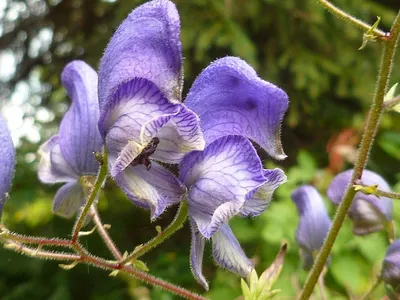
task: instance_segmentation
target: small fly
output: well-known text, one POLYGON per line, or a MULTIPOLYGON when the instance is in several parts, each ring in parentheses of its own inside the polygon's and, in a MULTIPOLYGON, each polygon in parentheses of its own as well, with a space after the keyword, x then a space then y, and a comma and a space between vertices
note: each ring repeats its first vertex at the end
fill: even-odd
POLYGON ((149 170, 151 169, 151 162, 149 158, 155 152, 160 141, 158 137, 154 137, 147 145, 137 157, 132 161, 131 165, 134 166, 142 164, 142 165, 146 166, 146 169, 149 170))

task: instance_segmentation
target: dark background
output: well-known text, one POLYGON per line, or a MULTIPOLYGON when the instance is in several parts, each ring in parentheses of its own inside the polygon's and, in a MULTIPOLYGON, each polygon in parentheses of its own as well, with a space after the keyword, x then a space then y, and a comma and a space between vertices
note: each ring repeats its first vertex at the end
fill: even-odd
MULTIPOLYGON (((351 166, 373 93, 382 45, 378 43, 370 43, 359 52, 363 32, 333 17, 314 0, 176 0, 181 17, 186 94, 196 76, 214 59, 228 55, 239 56, 252 64, 262 78, 281 86, 290 96, 290 108, 283 122, 282 137, 287 160, 275 163, 260 151, 267 167, 279 166, 287 172, 289 182, 278 189, 270 208, 260 217, 253 219, 235 219, 230 223, 248 255, 255 259, 259 273, 270 264, 283 240, 290 244, 282 275, 275 287, 282 289, 279 299, 294 298, 307 274, 299 268, 301 264, 294 238, 298 216, 289 194, 300 184, 312 182, 323 194, 333 175, 351 166)), ((36 152, 40 144, 58 131, 58 124, 69 103, 65 90, 60 84, 60 72, 67 62, 76 59, 84 60, 96 69, 104 49, 113 32, 131 10, 143 1, 28 0, 24 1, 3 0, 0 5, 0 107, 9 124, 17 149, 18 162, 11 197, 6 206, 3 221, 7 227, 25 234, 67 237, 73 222, 51 215, 52 197, 59 186, 45 186, 38 181, 36 173, 38 158, 36 152)), ((147 286, 128 276, 109 277, 105 271, 81 265, 68 272, 59 268, 57 262, 35 260, 0 249, 0 299, 175 299, 170 294, 147 286)), ((351 235, 351 222, 347 221, 334 247, 326 282, 329 299, 345 299, 364 293, 377 275, 388 243, 385 233, 377 233, 362 238, 351 235)), ((98 207, 104 221, 112 225, 110 232, 121 250, 130 250, 154 236, 156 225, 166 226, 174 216, 175 208, 170 208, 157 223, 149 223, 149 213, 136 207, 110 182, 106 186, 98 207)), ((202 289, 191 276, 188 259, 190 235, 187 226, 171 239, 144 257, 151 273, 201 293, 202 289)), ((400 116, 393 112, 384 115, 368 167, 384 176, 395 190, 400 191, 400 116)), ((400 5, 399 1, 335 0, 335 4, 371 24, 381 15, 381 29, 388 31, 400 5)), ((213 299, 233 299, 240 295, 239 278, 213 266, 209 246, 205 255, 204 272, 211 284, 211 291, 205 294, 213 299)), ((97 235, 84 239, 84 245, 96 254, 109 256, 97 235)), ((399 59, 398 54, 390 85, 400 81, 399 59)), ((327 201, 327 207, 332 217, 335 208, 327 201)), ((396 203, 395 216, 400 219, 399 207, 396 203)), ((380 287, 375 296, 384 294, 380 287)))

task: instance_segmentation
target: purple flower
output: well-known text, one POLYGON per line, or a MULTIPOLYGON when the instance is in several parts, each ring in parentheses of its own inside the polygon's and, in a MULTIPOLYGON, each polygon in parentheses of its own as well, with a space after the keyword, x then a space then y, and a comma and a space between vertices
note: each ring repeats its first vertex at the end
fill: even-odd
POLYGON ((196 279, 208 290, 208 284, 202 273, 202 263, 205 239, 212 239, 214 261, 219 265, 243 277, 247 277, 253 268, 253 264, 246 256, 228 225, 228 221, 235 215, 246 216, 256 216, 262 213, 268 206, 274 191, 278 186, 286 181, 286 176, 281 169, 264 170, 261 161, 252 145, 244 136, 225 136, 214 141, 207 146, 204 151, 195 151, 187 155, 180 164, 180 178, 188 189, 189 212, 192 234, 191 257, 191 268, 196 279))
POLYGON ((8 197, 8 192, 9 192, 14 174, 15 164, 15 151, 11 136, 6 123, 2 116, 0 114, 0 145, 1 143, 0 152, 0 218, 2 213, 3 207, 8 197))
MULTIPOLYGON (((384 259, 383 264, 381 275, 382 280, 394 290, 394 294, 400 295, 400 240, 395 240, 389 247, 387 251, 384 259)), ((396 296, 390 299, 398 299, 396 296)))
POLYGON ((98 162, 94 159, 93 151, 101 151, 102 141, 97 126, 99 115, 99 110, 97 92, 97 74, 92 68, 82 61, 73 61, 66 66, 63 71, 61 77, 62 81, 72 102, 71 106, 63 118, 60 127, 59 134, 52 137, 42 145, 39 151, 41 155, 41 159, 39 167, 39 179, 45 183, 53 183, 66 182, 57 192, 55 196, 53 207, 54 212, 65 217, 69 217, 73 216, 85 201, 85 192, 80 182, 89 176, 96 176, 98 169, 98 162))
POLYGON ((303 185, 295 190, 292 194, 292 199, 295 203, 300 217, 298 227, 296 233, 296 240, 300 247, 303 259, 303 268, 308 270, 312 267, 314 260, 313 256, 322 246, 326 236, 328 233, 331 226, 331 222, 324 205, 322 197, 314 187, 307 185, 303 185))
MULTIPOLYGON (((357 235, 363 235, 381 230, 385 228, 388 222, 392 221, 392 214, 393 204, 391 199, 384 197, 379 198, 374 195, 367 195, 360 192, 357 192, 354 198, 353 203, 349 211, 349 216, 353 221, 353 232, 357 235)), ((338 205, 342 199, 346 188, 350 182, 353 170, 348 170, 337 175, 330 184, 327 191, 327 195, 334 204, 338 205)), ((363 184, 368 186, 378 184, 378 189, 385 191, 390 192, 390 188, 388 184, 380 175, 368 170, 364 170, 361 180, 363 184)))
POLYGON ((172 2, 164 0, 148 2, 133 10, 118 28, 107 47, 101 62, 99 74, 99 97, 101 113, 99 124, 99 128, 109 154, 109 167, 111 175, 132 201, 138 205, 151 210, 152 219, 156 218, 169 206, 180 201, 186 190, 179 180, 157 161, 173 165, 179 163, 185 154, 193 150, 203 150, 205 145, 197 115, 180 103, 182 87, 182 57, 179 16, 175 6, 172 2))

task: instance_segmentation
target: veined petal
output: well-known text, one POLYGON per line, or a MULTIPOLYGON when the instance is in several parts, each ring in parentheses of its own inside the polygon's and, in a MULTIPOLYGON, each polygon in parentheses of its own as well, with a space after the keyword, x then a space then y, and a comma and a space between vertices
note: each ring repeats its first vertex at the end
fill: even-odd
POLYGON ((209 238, 226 222, 232 217, 238 213, 248 199, 250 199, 256 190, 267 181, 262 172, 263 171, 261 162, 254 148, 246 138, 239 136, 227 136, 219 139, 207 146, 205 150, 201 152, 193 152, 187 155, 183 160, 180 167, 182 180, 189 189, 189 213, 194 219, 200 231, 204 237, 209 238))
POLYGON ((38 175, 40 180, 44 183, 52 183, 65 182, 73 180, 77 180, 79 176, 72 168, 64 158, 61 152, 59 141, 59 136, 57 135, 52 137, 47 141, 40 147, 38 152, 41 157, 40 163, 38 169, 38 175))
POLYGON ((62 83, 66 89, 72 101, 71 107, 65 115, 60 125, 59 142, 62 154, 65 159, 75 172, 81 175, 92 175, 96 174, 99 166, 92 152, 101 150, 102 141, 97 126, 99 115, 99 110, 97 92, 97 73, 88 65, 82 61, 73 61, 66 66, 62 73, 62 83))
POLYGON ((303 267, 307 269, 312 266, 312 255, 314 251, 318 251, 320 249, 331 226, 331 221, 328 215, 321 196, 315 188, 307 184, 296 189, 292 194, 292 198, 297 207, 300 218, 298 227, 296 233, 296 240, 304 253, 305 259, 303 265, 303 267))
POLYGON ((76 214, 80 207, 84 205, 85 201, 84 194, 82 188, 79 183, 79 181, 70 181, 61 187, 56 193, 53 205, 53 211, 54 213, 66 218, 70 218, 76 214))
POLYGON ((197 281, 207 290, 210 288, 206 279, 202 273, 202 267, 205 241, 204 237, 200 233, 195 222, 190 216, 189 218, 191 229, 191 233, 192 239, 191 237, 190 260, 190 264, 192 273, 197 281))
POLYGON ((213 252, 213 257, 216 263, 222 267, 227 269, 230 271, 235 273, 244 278, 248 277, 254 268, 254 266, 250 259, 248 259, 241 247, 238 241, 234 235, 228 224, 223 224, 219 230, 214 234, 212 238, 213 252))
POLYGON ((145 166, 141 165, 134 166, 129 166, 115 178, 117 183, 121 188, 134 203, 140 206, 151 210, 151 218, 154 219, 158 217, 168 206, 180 202, 186 190, 181 184, 177 178, 166 169, 160 165, 152 161, 152 166, 150 170, 147 170, 145 166))
POLYGON ((0 218, 1 216, 3 207, 8 195, 14 175, 15 165, 15 150, 11 136, 9 130, 5 121, 0 114, 0 145, 1 143, 0 152, 0 218))
POLYGON ((214 62, 201 73, 192 86, 186 98, 185 105, 199 115, 206 143, 209 144, 220 137, 227 135, 242 135, 253 140, 266 150, 268 154, 277 159, 283 159, 287 156, 283 152, 280 139, 280 130, 282 119, 288 107, 288 97, 285 92, 276 86, 259 78, 253 68, 239 58, 233 57, 225 57, 214 62))
MULTIPOLYGON (((388 221, 392 220, 393 201, 391 199, 384 197, 379 198, 374 195, 367 195, 360 192, 357 192, 354 198, 353 203, 349 211, 349 215, 353 222, 353 230, 355 234, 362 235, 377 231, 384 229, 388 221)), ((337 175, 331 182, 328 188, 327 193, 328 197, 334 204, 338 205, 342 199, 347 186, 350 183, 353 170, 348 170, 337 175)), ((361 179, 362 183, 369 186, 377 184, 380 190, 390 192, 391 190, 388 184, 380 175, 368 170, 364 170, 361 179)))
MULTIPOLYGON (((165 98, 153 83, 145 79, 140 78, 136 78, 121 85, 117 91, 101 112, 99 123, 100 132, 105 140, 106 146, 111 156, 118 156, 120 151, 131 141, 145 148, 148 137, 163 126, 175 115, 179 112, 180 106, 171 103, 165 98)), ((132 160, 137 156, 131 156, 132 160)))
POLYGON ((254 195, 245 203, 240 212, 240 215, 247 217, 248 216, 257 216, 264 212, 268 207, 272 198, 272 196, 276 188, 287 181, 287 177, 281 169, 277 168, 272 170, 264 170, 264 176, 267 181, 260 187, 258 189, 254 195))
POLYGON ((136 77, 141 77, 153 82, 169 100, 176 101, 180 99, 182 86, 182 54, 180 38, 180 25, 179 16, 175 6, 172 2, 165 0, 157 0, 145 3, 132 11, 115 32, 106 49, 100 65, 99 78, 99 92, 100 108, 104 106, 112 96, 119 85, 136 77))
POLYGON ((175 116, 163 127, 159 131, 156 136, 160 138, 160 142, 155 153, 152 157, 157 160, 173 164, 179 163, 182 159, 184 155, 191 151, 198 150, 203 150, 205 146, 205 141, 204 141, 200 126, 200 121, 197 115, 182 105, 180 105, 182 110, 175 116))

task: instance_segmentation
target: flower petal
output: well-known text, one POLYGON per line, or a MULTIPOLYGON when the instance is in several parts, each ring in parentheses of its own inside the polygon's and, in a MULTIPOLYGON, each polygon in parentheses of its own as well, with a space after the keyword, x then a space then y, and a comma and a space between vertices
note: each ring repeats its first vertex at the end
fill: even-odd
POLYGON ((242 135, 253 140, 266 150, 268 154, 277 159, 282 159, 286 157, 281 146, 280 133, 281 122, 288 107, 288 97, 285 92, 276 86, 259 78, 253 68, 239 58, 233 57, 225 57, 214 62, 203 71, 196 80, 190 90, 185 101, 186 106, 199 115, 206 143, 209 144, 218 138, 227 135, 242 135))
POLYGON ((59 141, 59 136, 57 135, 52 137, 47 141, 40 147, 38 152, 41 157, 40 163, 38 169, 38 175, 40 180, 44 183, 52 183, 65 182, 73 180, 77 180, 79 176, 72 168, 64 158, 61 152, 59 141))
MULTIPOLYGON (((349 213, 350 218, 353 220, 353 230, 355 234, 361 235, 381 230, 386 226, 387 221, 392 220, 393 201, 391 199, 384 197, 379 198, 374 195, 367 195, 357 191, 351 207, 349 213)), ((328 188, 327 193, 328 197, 334 204, 338 205, 341 201, 344 195, 346 188, 350 182, 353 170, 348 170, 337 175, 331 182, 328 188)), ((378 189, 385 191, 390 192, 391 190, 388 184, 380 175, 368 170, 364 170, 361 179, 362 183, 367 186, 378 184, 378 189)))
POLYGON ((148 171, 144 165, 129 166, 115 178, 117 183, 121 188, 134 203, 140 206, 151 210, 151 217, 153 220, 159 216, 168 206, 180 202, 186 190, 180 183, 178 179, 165 168, 154 162, 152 162, 152 167, 148 171))
POLYGON ((65 87, 72 102, 71 106, 65 115, 60 125, 59 140, 61 151, 65 159, 76 172, 81 175, 92 175, 96 174, 99 166, 92 152, 101 150, 102 141, 97 126, 99 116, 99 112, 97 92, 97 73, 88 65, 82 61, 73 61, 66 66, 62 73, 62 82, 65 87))
POLYGON ((219 230, 214 234, 212 238, 213 252, 213 257, 216 263, 222 267, 227 269, 230 271, 235 273, 244 278, 248 277, 254 268, 254 266, 250 259, 248 259, 241 247, 238 241, 234 235, 228 224, 223 224, 219 230))
POLYGON ((155 153, 151 156, 157 160, 172 164, 176 164, 180 162, 185 154, 191 151, 198 150, 203 150, 205 146, 205 141, 204 141, 200 126, 200 121, 197 115, 182 105, 181 105, 181 111, 168 122, 165 126, 161 128, 157 135, 160 139, 160 142, 155 153))
POLYGON ((322 198, 318 192, 314 187, 307 185, 303 185, 295 190, 292 194, 292 199, 296 205, 300 216, 299 223, 296 233, 296 240, 303 251, 306 259, 303 267, 307 268, 310 263, 310 257, 314 251, 318 251, 320 249, 331 226, 331 221, 328 215, 322 198))
POLYGON ((182 180, 189 189, 189 212, 196 222, 200 231, 206 238, 210 238, 222 225, 225 222, 238 213, 248 199, 253 195, 257 188, 267 181, 262 172, 263 171, 261 162, 254 148, 246 138, 239 136, 227 136, 217 140, 206 147, 205 151, 199 152, 193 152, 187 155, 183 160, 180 167, 182 180))
POLYGON ((146 2, 132 11, 119 27, 111 39, 106 49, 100 65, 99 78, 99 95, 100 107, 104 106, 112 96, 119 85, 136 77, 141 77, 153 82, 170 101, 180 100, 182 85, 182 54, 180 38, 180 25, 179 16, 175 6, 172 2, 164 0, 146 2))
POLYGON ((70 181, 61 187, 56 193, 53 205, 53 212, 61 216, 66 218, 70 218, 76 214, 79 209, 85 202, 84 194, 82 189, 78 181, 70 181))
POLYGON ((205 240, 203 236, 200 233, 197 227, 196 223, 193 219, 189 217, 191 228, 191 233, 192 239, 191 237, 190 260, 190 264, 192 272, 196 280, 207 290, 210 288, 206 279, 202 273, 202 268, 205 240))
POLYGON ((3 207, 8 195, 14 175, 15 165, 15 150, 11 136, 10 132, 5 121, 0 114, 0 145, 1 143, 0 152, 0 218, 1 216, 3 207))
POLYGON ((276 188, 287 181, 287 177, 284 172, 280 169, 277 168, 272 170, 264 170, 264 176, 267 180, 256 192, 245 204, 240 211, 240 215, 245 217, 250 216, 254 217, 259 215, 265 211, 268 207, 272 198, 272 196, 276 188))
POLYGON ((385 258, 383 262, 381 277, 385 283, 391 285, 399 293, 400 285, 400 240, 398 239, 391 244, 387 250, 385 258))
MULTIPOLYGON (((123 152, 122 163, 119 168, 119 172, 129 165, 155 133, 171 119, 175 115, 179 112, 180 106, 169 102, 152 82, 141 78, 136 78, 120 86, 120 87, 101 112, 99 123, 100 132, 105 140, 105 143, 110 155, 110 163, 113 163, 113 157, 118 157, 121 150, 127 147, 123 152)), ((118 170, 111 173, 117 174, 118 170)))

